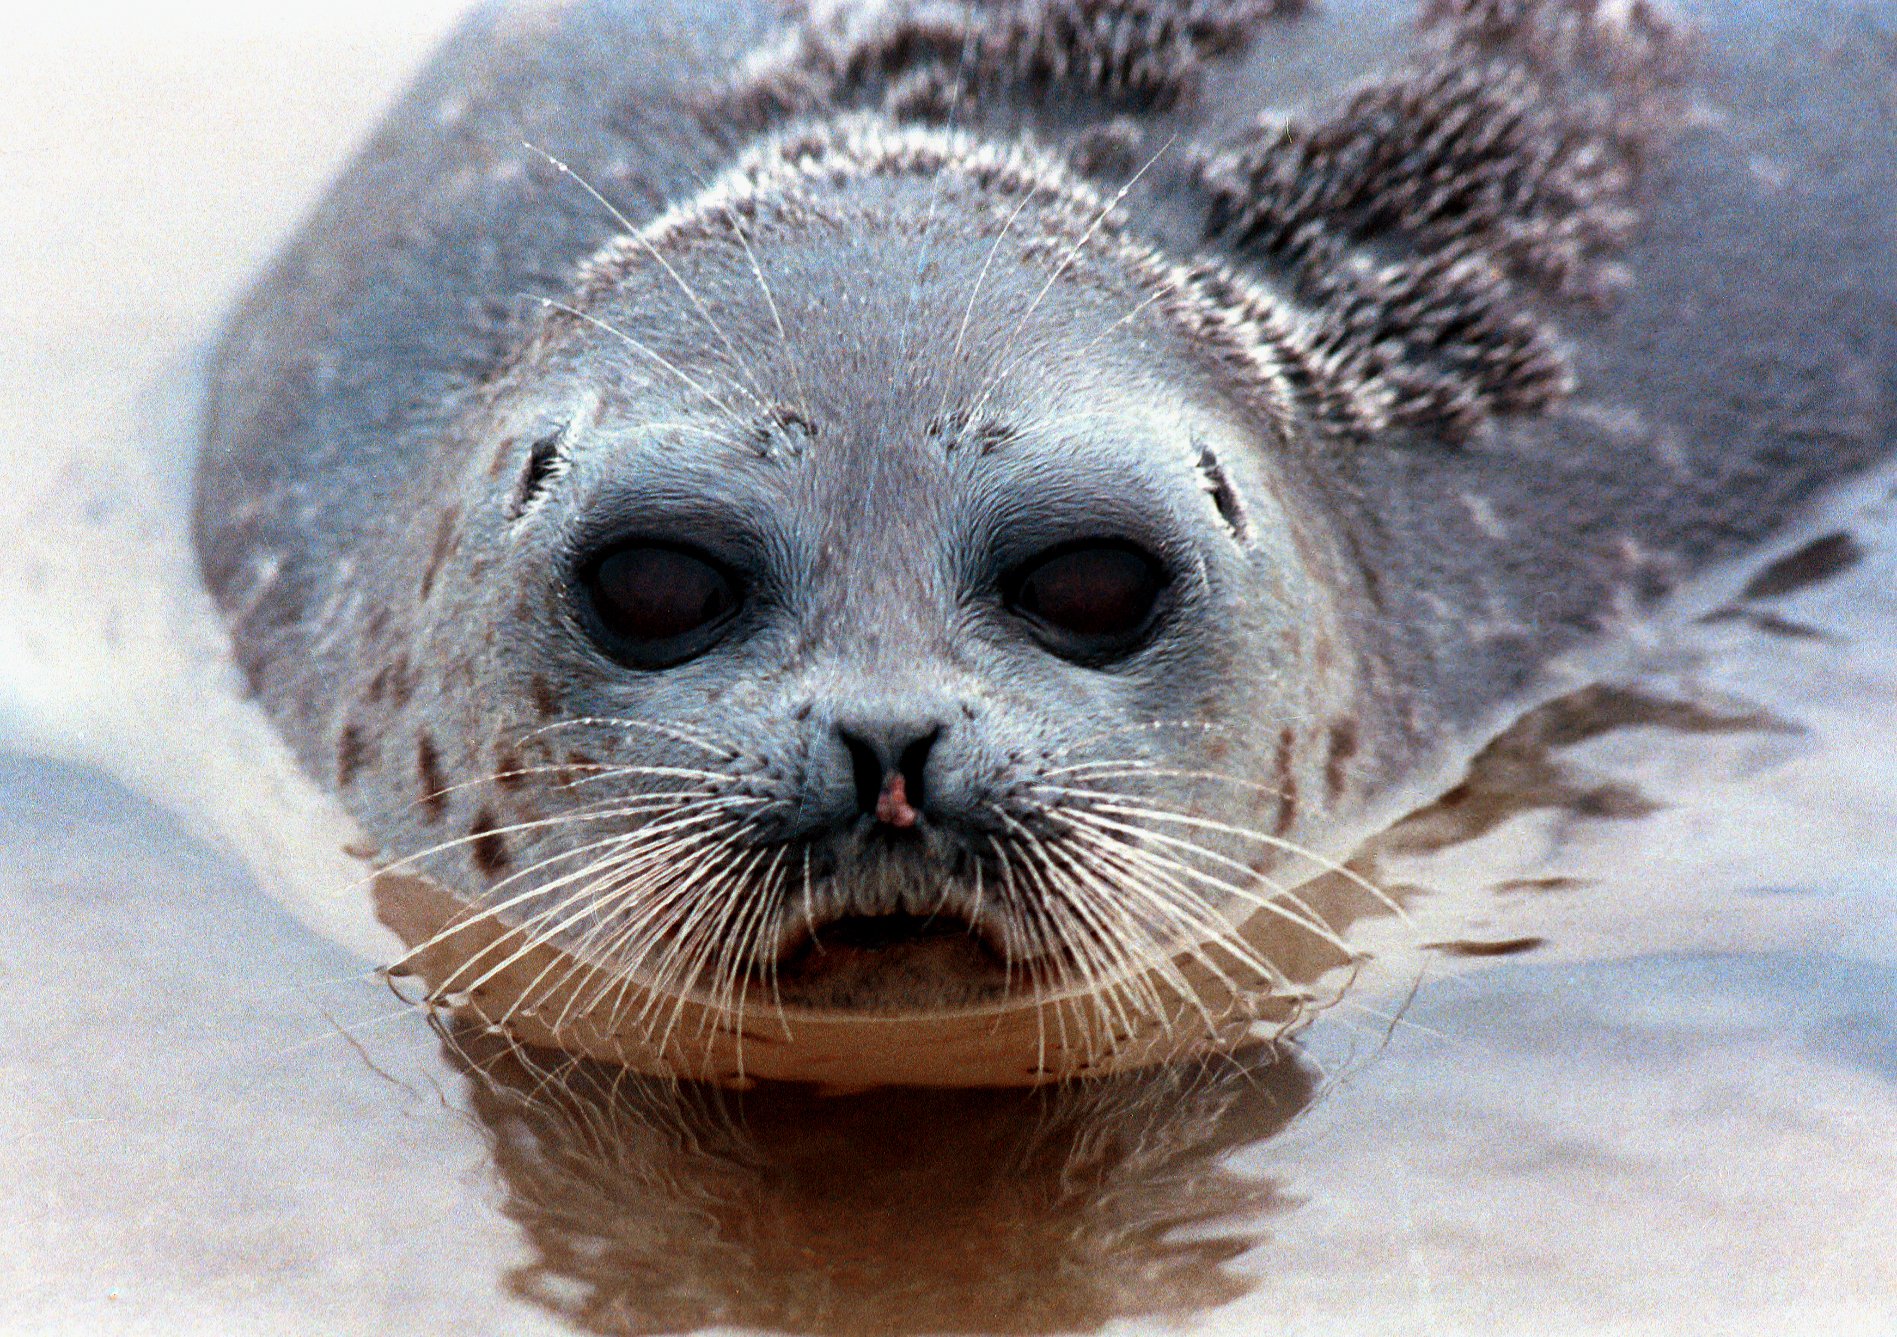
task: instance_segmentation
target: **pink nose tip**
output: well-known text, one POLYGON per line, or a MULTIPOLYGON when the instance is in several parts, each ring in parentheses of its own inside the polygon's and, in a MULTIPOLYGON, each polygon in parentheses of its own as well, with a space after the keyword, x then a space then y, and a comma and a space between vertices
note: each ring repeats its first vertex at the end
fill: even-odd
POLYGON ((905 777, 899 772, 891 772, 885 779, 876 803, 875 816, 878 822, 900 829, 912 828, 917 822, 920 816, 907 800, 905 777))

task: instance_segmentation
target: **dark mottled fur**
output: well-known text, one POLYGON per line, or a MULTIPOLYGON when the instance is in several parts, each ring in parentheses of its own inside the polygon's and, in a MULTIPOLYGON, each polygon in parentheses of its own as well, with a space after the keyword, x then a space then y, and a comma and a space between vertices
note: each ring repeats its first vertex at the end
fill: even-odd
POLYGON ((1174 106, 1195 91, 1207 58, 1239 46, 1262 20, 1303 10, 1302 0, 916 0, 879 8, 843 9, 795 27, 779 47, 756 60, 716 105, 719 115, 769 119, 852 107, 875 107, 897 116, 948 117, 963 104, 993 95, 1039 102, 1093 98, 1116 108, 1149 112, 1174 106))
MULTIPOLYGON (((1425 13, 1425 50, 1399 72, 1371 81, 1316 120, 1267 118, 1217 146, 1187 146, 1205 201, 1205 238, 1282 278, 1314 316, 1293 357, 1312 370, 1311 404, 1340 427, 1370 432, 1398 423, 1464 436, 1490 412, 1544 409, 1572 383, 1556 334, 1513 289, 1514 280, 1597 301, 1611 285, 1604 257, 1630 234, 1638 169, 1679 127, 1688 43, 1644 2, 1609 22, 1596 3, 1559 5, 1440 0, 1425 13)), ((1210 57, 1273 34, 1265 21, 1300 14, 1305 6, 1261 0, 1030 0, 977 4, 917 1, 808 21, 714 104, 718 115, 764 124, 827 109, 873 106, 898 117, 951 120, 959 108, 997 93, 1034 104, 1090 102, 1153 113, 1192 97, 1210 57)), ((1122 115, 1078 131, 1070 157, 1083 171, 1133 171, 1138 129, 1122 115)))

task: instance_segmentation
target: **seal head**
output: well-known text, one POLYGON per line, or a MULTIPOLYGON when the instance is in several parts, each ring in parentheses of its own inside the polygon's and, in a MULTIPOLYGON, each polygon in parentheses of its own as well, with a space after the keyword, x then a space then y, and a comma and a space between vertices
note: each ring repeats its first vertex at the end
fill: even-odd
POLYGON ((1299 483, 1252 443, 1299 435, 1278 354, 1262 332, 1221 321, 1198 276, 1127 239, 1104 200, 1046 155, 862 116, 775 139, 701 194, 593 256, 569 300, 547 300, 521 353, 470 402, 431 495, 480 498, 417 524, 432 546, 407 608, 415 766, 363 767, 350 777, 375 810, 404 816, 386 836, 397 849, 448 839, 422 866, 532 933, 663 992, 722 997, 763 986, 776 1006, 901 1012, 988 1005, 1022 991, 1090 994, 1215 949, 1265 969, 1231 926, 1316 869, 1294 856, 1307 792, 1341 796, 1359 720, 1375 718, 1345 626, 1354 592, 1335 542, 1293 499, 1299 483), (487 611, 497 589, 510 591, 510 615, 498 625, 487 611))

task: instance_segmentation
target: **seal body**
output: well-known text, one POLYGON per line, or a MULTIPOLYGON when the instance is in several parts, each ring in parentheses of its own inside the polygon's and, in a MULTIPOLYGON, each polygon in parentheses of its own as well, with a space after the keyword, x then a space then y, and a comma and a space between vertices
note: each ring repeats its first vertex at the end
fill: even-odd
POLYGON ((1897 445, 1897 133, 1887 40, 1868 6, 1711 3, 1681 16, 1581 0, 1308 6, 1257 0, 995 0, 809 8, 643 1, 482 9, 447 45, 234 318, 216 368, 196 505, 198 556, 251 686, 312 775, 339 795, 413 897, 392 908, 436 994, 552 1042, 714 1076, 743 1069, 842 1080, 1032 1080, 1239 1039, 1296 1016, 1310 980, 1348 960, 1347 921, 1384 898, 1343 873, 1355 908, 1316 903, 1297 889, 1583 653, 1708 570, 1751 553, 1897 445))

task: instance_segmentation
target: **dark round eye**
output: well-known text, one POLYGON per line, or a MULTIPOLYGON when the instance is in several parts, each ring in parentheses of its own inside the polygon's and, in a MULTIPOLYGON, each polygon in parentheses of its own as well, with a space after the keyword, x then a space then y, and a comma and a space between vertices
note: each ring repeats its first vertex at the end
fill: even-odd
POLYGON ((1013 610, 1033 622, 1056 654, 1083 660, 1106 660, 1133 650, 1149 627, 1160 595, 1169 581, 1161 563, 1142 551, 1122 544, 1092 544, 1061 549, 1034 559, 1015 578, 1006 596, 1013 610))
POLYGON ((581 582, 613 655, 638 668, 664 668, 691 658, 709 648, 740 603, 738 582, 712 561, 687 550, 661 546, 628 546, 613 551, 582 569, 581 582))

